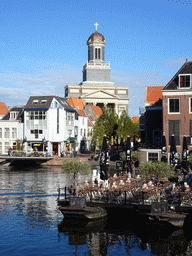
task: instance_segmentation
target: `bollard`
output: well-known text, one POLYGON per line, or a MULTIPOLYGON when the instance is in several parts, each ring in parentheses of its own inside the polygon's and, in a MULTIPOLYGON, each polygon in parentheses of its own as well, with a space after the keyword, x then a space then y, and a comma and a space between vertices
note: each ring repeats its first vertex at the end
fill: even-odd
POLYGON ((58 201, 60 198, 60 187, 58 190, 58 201))
POLYGON ((65 187, 65 200, 66 198, 66 185, 65 187))

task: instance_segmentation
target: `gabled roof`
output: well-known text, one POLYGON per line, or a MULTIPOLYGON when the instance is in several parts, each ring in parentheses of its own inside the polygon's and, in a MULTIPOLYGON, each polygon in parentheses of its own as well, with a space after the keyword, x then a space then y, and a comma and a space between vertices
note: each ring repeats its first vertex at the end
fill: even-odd
POLYGON ((88 126, 93 127, 93 125, 89 120, 88 122, 88 126))
POLYGON ((93 111, 96 115, 97 117, 101 117, 99 116, 103 114, 102 110, 99 106, 95 106, 91 104, 89 104, 91 107, 93 111))
POLYGON ((146 86, 145 89, 146 90, 145 93, 145 105, 152 105, 154 104, 161 99, 162 99, 162 91, 164 88, 164 86, 146 86))
POLYGON ((8 111, 7 107, 5 103, 0 103, 0 115, 5 115, 9 112, 8 111))
POLYGON ((186 61, 183 65, 173 77, 168 83, 163 90, 177 90, 179 81, 178 76, 181 74, 192 74, 192 61, 186 61))
POLYGON ((94 120, 92 116, 88 116, 88 117, 90 121, 91 122, 95 121, 94 120))
POLYGON ((83 100, 81 99, 76 98, 72 97, 70 99, 69 97, 68 104, 74 109, 75 109, 79 107, 80 110, 83 110, 85 106, 83 100))
POLYGON ((53 99, 55 98, 66 111, 68 111, 75 112, 75 111, 64 99, 64 98, 56 96, 31 96, 28 101, 26 105, 24 110, 28 110, 26 111, 33 110, 37 110, 39 109, 44 110, 48 110, 50 107, 53 99), (32 102, 36 101, 36 103, 35 104, 32 102))
POLYGON ((86 115, 84 111, 82 110, 76 110, 80 117, 81 116, 86 117, 86 115))
POLYGON ((99 89, 99 90, 85 94, 83 97, 84 98, 97 98, 101 99, 102 98, 107 98, 105 97, 109 98, 114 99, 119 99, 119 98, 118 96, 105 91, 101 89, 99 89))
POLYGON ((23 116, 24 108, 26 106, 22 106, 20 107, 14 107, 10 108, 8 112, 2 119, 3 120, 10 120, 10 112, 14 111, 12 112, 18 112, 18 114, 16 120, 20 120, 22 123, 24 120, 23 118, 25 117, 23 116))

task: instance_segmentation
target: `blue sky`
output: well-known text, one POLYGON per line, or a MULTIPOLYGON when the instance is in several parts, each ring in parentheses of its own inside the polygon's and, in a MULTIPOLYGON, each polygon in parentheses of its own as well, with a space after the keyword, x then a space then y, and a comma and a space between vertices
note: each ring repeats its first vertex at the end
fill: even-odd
POLYGON ((87 60, 87 47, 86 42, 91 33, 95 31, 95 22, 99 23, 98 32, 103 34, 106 40, 105 55, 105 60, 111 64, 111 81, 120 86, 129 86, 129 113, 130 117, 138 115, 139 107, 143 107, 145 86, 165 86, 187 59, 192 60, 191 28, 192 14, 192 1, 176 0, 140 0, 128 1, 120 0, 116 1, 110 0, 72 0, 68 1, 62 0, 13 0, 1 0, 0 7, 0 22, 1 26, 0 45, 0 102, 5 102, 7 106, 24 105, 31 95, 53 95, 64 96, 64 86, 68 84, 79 84, 82 80, 82 69, 87 60))

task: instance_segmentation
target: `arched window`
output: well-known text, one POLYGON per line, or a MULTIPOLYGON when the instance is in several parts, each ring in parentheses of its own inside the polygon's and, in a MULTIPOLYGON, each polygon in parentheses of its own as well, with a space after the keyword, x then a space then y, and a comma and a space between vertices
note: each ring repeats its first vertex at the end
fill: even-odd
POLYGON ((101 53, 100 55, 101 49, 99 48, 95 48, 95 59, 100 59, 101 53))

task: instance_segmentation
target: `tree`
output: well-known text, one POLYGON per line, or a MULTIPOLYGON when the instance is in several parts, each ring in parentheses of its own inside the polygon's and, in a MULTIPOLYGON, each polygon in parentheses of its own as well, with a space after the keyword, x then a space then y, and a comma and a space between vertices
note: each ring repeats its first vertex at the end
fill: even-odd
POLYGON ((109 141, 112 135, 113 137, 116 132, 118 120, 118 116, 115 112, 111 107, 104 107, 103 110, 103 114, 97 119, 95 124, 93 128, 92 134, 92 140, 94 141, 95 145, 99 147, 100 148, 102 147, 102 143, 104 135, 106 135, 109 141))
POLYGON ((91 170, 91 165, 87 162, 83 162, 73 159, 66 159, 68 160, 64 161, 62 166, 64 171, 69 174, 73 174, 74 178, 75 195, 78 196, 77 183, 77 174, 89 174, 91 170))
POLYGON ((135 122, 134 122, 132 120, 132 136, 133 138, 134 134, 136 139, 140 139, 139 123, 139 121, 135 122))
POLYGON ((150 178, 153 176, 155 176, 157 178, 156 183, 156 197, 159 203, 161 196, 159 190, 159 186, 161 179, 175 177, 176 175, 175 171, 173 167, 167 163, 159 161, 155 162, 148 161, 150 162, 143 162, 140 167, 140 173, 142 178, 150 178))
POLYGON ((127 114, 125 111, 123 111, 118 121, 118 125, 117 134, 119 137, 122 136, 124 140, 128 137, 127 136, 133 137, 132 136, 132 123, 131 119, 127 114))
POLYGON ((140 161, 141 157, 141 153, 138 151, 132 151, 132 161, 134 166, 136 165, 134 164, 138 161, 140 161))

